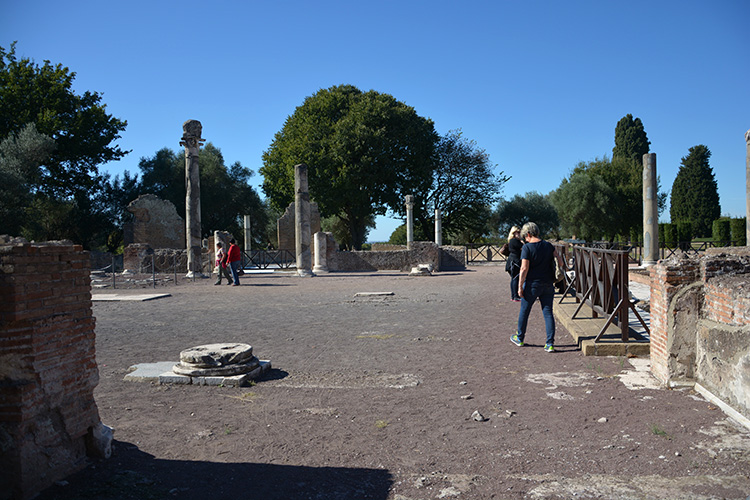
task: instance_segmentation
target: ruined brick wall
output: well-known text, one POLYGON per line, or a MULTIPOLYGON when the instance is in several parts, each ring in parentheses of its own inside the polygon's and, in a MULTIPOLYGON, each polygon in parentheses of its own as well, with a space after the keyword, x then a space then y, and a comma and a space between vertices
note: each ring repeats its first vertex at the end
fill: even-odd
POLYGON ((691 381, 697 383, 744 415, 750 417, 750 330, 750 254, 746 248, 709 252, 699 259, 682 258, 662 261, 651 268, 651 369, 654 375, 664 383, 691 381))
MULTIPOLYGON (((286 209, 282 217, 277 220, 277 250, 287 250, 295 254, 296 248, 295 217, 295 202, 292 202, 286 209)), ((311 235, 313 235, 321 230, 320 212, 316 203, 310 203, 310 214, 311 218, 310 223, 311 231, 311 235)))
POLYGON ((92 314, 89 271, 89 256, 81 247, 67 242, 32 244, 5 238, 0 243, 0 425, 0 498, 30 498, 56 481, 81 468, 84 464, 86 453, 85 439, 90 429, 99 424, 99 415, 92 393, 98 382, 98 370, 95 359, 95 320, 92 314))
MULTIPOLYGON (((677 360, 678 352, 671 352, 683 342, 690 344, 695 332, 686 332, 682 324, 690 321, 690 317, 685 317, 684 310, 674 307, 675 298, 688 287, 699 280, 699 269, 697 261, 688 259, 673 259, 660 262, 650 268, 650 337, 651 369, 653 374, 660 380, 665 383, 669 381, 674 371, 675 366, 684 365, 684 360, 677 360)), ((699 305, 697 311, 691 309, 689 314, 694 314, 696 319, 699 313, 699 305)))
MULTIPOLYGON (((187 272, 187 250, 168 249, 154 249, 145 244, 132 244, 125 247, 123 254, 123 266, 128 272, 149 274, 153 272, 170 274, 175 272, 182 274, 187 272)), ((202 248, 201 263, 202 273, 211 274, 214 268, 213 252, 208 248, 202 248)))

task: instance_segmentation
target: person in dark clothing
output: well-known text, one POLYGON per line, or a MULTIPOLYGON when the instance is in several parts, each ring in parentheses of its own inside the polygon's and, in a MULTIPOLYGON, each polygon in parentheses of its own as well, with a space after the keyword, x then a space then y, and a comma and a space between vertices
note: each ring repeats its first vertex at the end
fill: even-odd
POLYGON ((520 302, 521 298, 518 294, 518 281, 521 265, 521 252, 523 245, 523 243, 520 238, 520 230, 517 226, 513 226, 508 236, 508 244, 509 254, 506 261, 506 271, 510 274, 511 280, 510 286, 511 290, 511 300, 515 302, 520 302))
POLYGON ((538 226, 532 222, 527 222, 522 228, 521 235, 527 243, 522 247, 521 258, 521 267, 518 285, 518 293, 522 297, 516 334, 511 336, 511 341, 518 346, 523 346, 528 320, 532 305, 538 297, 541 304, 546 327, 546 342, 544 349, 548 352, 554 352, 555 322, 552 310, 555 290, 553 285, 555 272, 553 259, 557 259, 560 267, 564 268, 563 263, 552 244, 541 239, 538 226))

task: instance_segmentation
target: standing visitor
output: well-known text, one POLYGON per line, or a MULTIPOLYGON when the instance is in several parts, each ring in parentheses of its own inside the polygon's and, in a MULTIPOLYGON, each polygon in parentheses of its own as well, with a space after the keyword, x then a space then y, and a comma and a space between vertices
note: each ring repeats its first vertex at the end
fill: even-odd
POLYGON ((511 281, 510 285, 511 291, 511 299, 515 302, 520 302, 521 299, 518 293, 518 282, 521 264, 521 252, 523 245, 523 243, 520 238, 520 230, 517 226, 513 226, 508 236, 508 246, 509 254, 506 261, 506 272, 510 273, 511 281))
POLYGON ((227 259, 227 263, 230 268, 232 275, 234 281, 233 286, 239 286, 239 270, 241 263, 241 255, 239 247, 237 246, 234 237, 230 241, 230 246, 228 250, 227 259))
POLYGON ((546 342, 544 348, 545 352, 554 352, 555 324, 553 313, 555 267, 553 259, 557 259, 560 267, 564 267, 562 262, 553 245, 541 239, 538 226, 531 221, 523 225, 520 235, 526 242, 521 251, 521 267, 518 285, 518 293, 521 297, 521 301, 516 334, 511 336, 511 341, 518 346, 523 346, 529 315, 534 302, 539 299, 541 305, 546 327, 546 342))
POLYGON ((222 242, 216 242, 216 264, 218 271, 218 279, 215 283, 215 285, 221 285, 222 280, 222 276, 225 276, 227 280, 227 284, 230 285, 234 282, 227 267, 227 255, 223 248, 222 242))

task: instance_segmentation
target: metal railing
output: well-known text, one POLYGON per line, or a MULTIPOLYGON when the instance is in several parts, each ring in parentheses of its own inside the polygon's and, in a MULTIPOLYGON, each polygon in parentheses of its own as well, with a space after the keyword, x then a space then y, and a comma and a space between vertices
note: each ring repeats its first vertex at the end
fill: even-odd
POLYGON ((488 262, 504 262, 508 259, 500 253, 501 245, 485 244, 465 244, 465 260, 467 264, 471 263, 488 262))
POLYGON ((567 263, 572 261, 574 276, 569 281, 561 302, 569 291, 574 292, 575 299, 579 306, 573 314, 572 319, 576 317, 585 304, 592 308, 592 318, 607 317, 606 321, 594 341, 599 341, 609 326, 614 323, 619 326, 623 343, 629 341, 629 329, 628 314, 631 310, 647 332, 649 332, 648 326, 637 311, 630 300, 628 268, 629 250, 612 250, 575 246, 554 245, 567 263))
POLYGON ((255 267, 261 269, 266 269, 270 267, 277 267, 283 269, 287 269, 292 267, 296 267, 296 257, 290 250, 252 250, 248 251, 242 251, 242 268, 255 267))

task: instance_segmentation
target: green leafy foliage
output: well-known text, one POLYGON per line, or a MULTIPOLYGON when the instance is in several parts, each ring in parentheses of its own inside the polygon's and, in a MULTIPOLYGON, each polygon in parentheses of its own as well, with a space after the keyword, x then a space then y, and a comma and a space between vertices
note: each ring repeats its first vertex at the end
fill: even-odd
MULTIPOLYGON (((388 210, 401 216, 405 211, 403 201, 406 194, 427 193, 432 185, 436 136, 432 121, 418 116, 413 109, 389 95, 373 91, 363 92, 351 85, 340 85, 319 91, 305 100, 286 121, 263 156, 263 164, 260 171, 264 178, 263 189, 274 209, 283 210, 294 198, 294 166, 303 162, 307 165, 310 198, 317 203, 323 217, 337 216, 348 226, 354 248, 360 249, 366 235, 367 225, 372 216, 385 214, 388 210)), ((415 212, 423 212, 425 199, 417 195, 415 212)))
MULTIPOLYGON (((244 223, 243 216, 250 215, 251 231, 254 243, 260 247, 265 248, 267 241, 268 214, 263 202, 255 190, 248 183, 254 173, 237 162, 227 167, 220 149, 209 142, 199 152, 201 211, 201 225, 203 237, 209 236, 213 230, 229 231, 238 238, 243 234, 244 223)), ((185 217, 185 162, 184 151, 177 153, 164 147, 151 158, 142 158, 139 164, 142 173, 140 186, 136 189, 132 187, 125 190, 129 195, 150 193, 173 203, 181 216, 185 217)), ((129 186, 131 181, 127 180, 124 185, 129 186)))
POLYGON ((535 222, 538 226, 543 237, 558 236, 560 225, 560 220, 557 210, 550 200, 550 196, 540 194, 534 190, 523 195, 516 195, 509 200, 500 200, 492 217, 494 227, 498 228, 500 238, 506 238, 512 226, 522 227, 527 222, 535 222))
POLYGON ((113 227, 103 193, 107 178, 99 173, 99 164, 120 159, 127 153, 113 144, 128 124, 108 114, 99 94, 95 92, 76 93, 71 89, 76 74, 59 64, 53 65, 47 60, 41 66, 26 58, 17 59, 13 42, 8 52, 0 46, 0 181, 3 185, 0 206, 0 231, 23 236, 38 241, 60 239, 69 239, 88 248, 102 246, 113 227))
POLYGON ((712 237, 714 242, 721 245, 727 245, 731 239, 731 229, 730 220, 726 218, 722 218, 713 221, 712 226, 712 237))
POLYGON ((747 235, 746 228, 746 218, 733 218, 730 220, 731 234, 731 238, 733 242, 736 246, 746 246, 746 239, 747 235))
POLYGON ((642 159, 643 155, 649 153, 650 142, 647 137, 642 121, 638 118, 633 118, 632 114, 628 114, 618 121, 615 130, 615 146, 613 149, 613 158, 624 159, 630 160, 638 165, 642 165, 642 159))
POLYGON ((710 150, 704 145, 697 145, 689 149, 689 154, 682 158, 681 165, 673 184, 671 193, 670 214, 672 222, 686 221, 692 223, 692 236, 705 237, 711 235, 713 221, 719 218, 721 213, 717 183, 712 169, 709 164, 710 150))
POLYGON ((436 208, 441 209, 441 222, 444 240, 451 239, 463 242, 469 241, 458 237, 460 233, 468 233, 473 235, 478 232, 487 233, 490 229, 487 218, 488 207, 495 203, 503 186, 511 178, 502 172, 495 176, 495 168, 485 150, 477 147, 475 141, 464 138, 460 130, 451 130, 439 140, 437 147, 436 164, 432 187, 427 197, 426 212, 416 215, 425 239, 434 241, 434 229, 433 218, 436 208))
POLYGON ((571 174, 569 178, 564 179, 558 189, 550 194, 550 199, 559 216, 563 233, 587 240, 599 239, 603 236, 611 237, 615 235, 619 226, 619 212, 618 207, 619 199, 613 189, 599 176, 583 170, 571 174))

